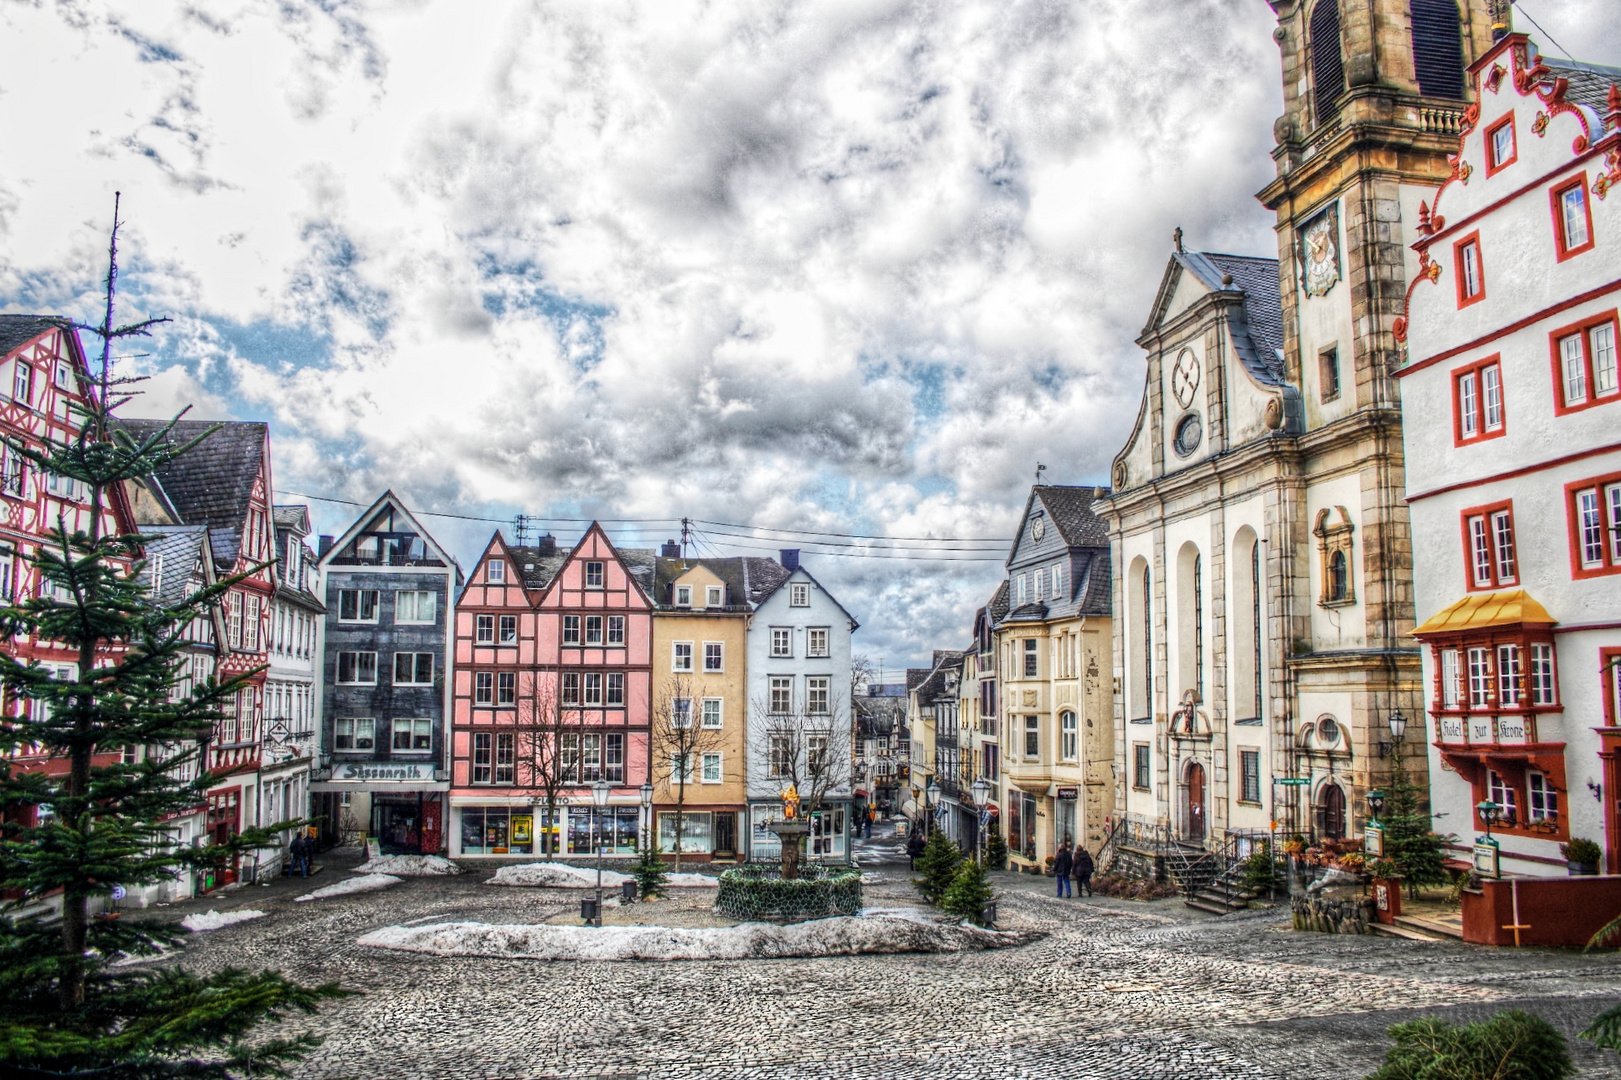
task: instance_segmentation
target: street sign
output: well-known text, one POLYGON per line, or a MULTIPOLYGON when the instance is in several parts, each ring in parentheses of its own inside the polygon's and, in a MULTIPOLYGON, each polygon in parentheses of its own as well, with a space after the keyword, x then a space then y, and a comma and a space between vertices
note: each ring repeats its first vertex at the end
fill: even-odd
POLYGON ((1495 878, 1500 877, 1500 847, 1495 839, 1477 837, 1473 850, 1475 870, 1484 877, 1495 878))
POLYGON ((1364 839, 1364 851, 1367 856, 1378 857, 1383 856, 1383 826, 1376 822, 1370 822, 1365 826, 1364 839))
POLYGON ((1274 783, 1286 786, 1307 786, 1311 782, 1309 778, 1282 778, 1274 780, 1274 783))

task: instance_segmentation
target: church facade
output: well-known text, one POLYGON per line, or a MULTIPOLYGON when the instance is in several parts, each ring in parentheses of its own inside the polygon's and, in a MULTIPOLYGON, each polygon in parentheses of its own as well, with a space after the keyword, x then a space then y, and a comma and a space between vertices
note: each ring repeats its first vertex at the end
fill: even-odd
POLYGON ((1392 737, 1389 716, 1419 714, 1420 659, 1414 643, 1411 539, 1406 508, 1395 333, 1405 293, 1404 243, 1412 238, 1420 197, 1447 176, 1467 103, 1464 70, 1491 42, 1491 22, 1483 0, 1276 1, 1286 109, 1275 125, 1277 176, 1258 196, 1277 216, 1278 259, 1193 252, 1178 239, 1138 344, 1146 351, 1145 391, 1135 430, 1113 464, 1112 497, 1098 505, 1110 521, 1114 585, 1115 744, 1121 818, 1200 846, 1251 840, 1274 829, 1319 841, 1350 840, 1362 830, 1367 789, 1387 783, 1395 753, 1420 783, 1425 761, 1421 746, 1392 737))

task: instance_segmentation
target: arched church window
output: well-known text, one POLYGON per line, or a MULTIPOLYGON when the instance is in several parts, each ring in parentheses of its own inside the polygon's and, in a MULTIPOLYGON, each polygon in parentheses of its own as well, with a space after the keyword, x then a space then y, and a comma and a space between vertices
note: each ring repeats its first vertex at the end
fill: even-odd
POLYGON ((1346 558, 1344 550, 1334 550, 1329 557, 1327 599, 1330 603, 1346 600, 1348 588, 1348 579, 1346 558))
POLYGON ((1338 101, 1345 91, 1344 69, 1340 35, 1339 0, 1319 0, 1312 10, 1309 26, 1311 63, 1315 93, 1316 115, 1319 121, 1333 114, 1338 101))
POLYGON ((1460 100, 1464 99, 1464 68, 1458 7, 1455 0, 1410 0, 1410 8, 1414 69, 1420 92, 1426 96, 1460 100))

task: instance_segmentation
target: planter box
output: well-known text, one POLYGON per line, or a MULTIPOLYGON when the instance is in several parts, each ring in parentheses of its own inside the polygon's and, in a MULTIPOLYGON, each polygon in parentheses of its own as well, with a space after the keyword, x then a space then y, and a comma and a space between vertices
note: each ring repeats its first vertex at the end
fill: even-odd
POLYGON ((1567 869, 1571 876, 1597 876, 1598 872, 1598 863, 1590 863, 1568 862, 1567 869))
POLYGON ((1515 945, 1513 925, 1520 924, 1519 939, 1520 944, 1571 947, 1585 946, 1592 935, 1621 911, 1621 875, 1484 880, 1479 891, 1466 891, 1462 898, 1463 934, 1465 942, 1492 945, 1515 945), (1519 918, 1515 918, 1517 892, 1519 918))
POLYGON ((1374 879, 1371 883, 1371 889, 1377 920, 1383 924, 1392 925, 1401 914, 1402 886, 1399 879, 1374 879))

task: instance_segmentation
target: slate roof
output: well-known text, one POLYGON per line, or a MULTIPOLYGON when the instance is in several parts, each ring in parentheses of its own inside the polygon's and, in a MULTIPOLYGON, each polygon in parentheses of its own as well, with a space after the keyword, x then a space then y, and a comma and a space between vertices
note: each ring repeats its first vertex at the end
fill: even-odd
MULTIPOLYGON (((297 604, 315 612, 325 612, 325 605, 319 597, 298 585, 289 584, 285 573, 277 572, 276 596, 297 604)), ((275 550, 278 560, 283 559, 290 541, 295 539, 302 543, 298 530, 284 523, 282 511, 297 511, 305 509, 300 506, 275 508, 276 519, 275 523, 276 543, 275 550)), ((295 524, 302 522, 302 518, 294 516, 293 520, 295 524)))
MULTIPOLYGON (((220 428, 189 452, 158 470, 156 476, 184 524, 209 526, 215 555, 221 567, 233 567, 237 560, 254 482, 261 467, 269 429, 264 422, 178 421, 169 434, 169 442, 183 444, 215 427, 220 428)), ((160 431, 168 421, 119 419, 117 423, 138 440, 160 431)))
POLYGON ((1010 582, 1004 578, 999 584, 997 589, 992 598, 985 608, 993 626, 1001 622, 1007 615, 1009 611, 1010 595, 1010 582))
POLYGON ((1077 598, 1081 615, 1093 615, 1106 616, 1112 613, 1111 553, 1109 547, 1103 547, 1092 552, 1082 575, 1082 582, 1077 598))
POLYGON ((906 684, 908 692, 919 688, 928 678, 932 669, 928 668, 907 668, 906 673, 906 684))
POLYGON ((925 678, 916 686, 920 701, 933 698, 947 691, 946 673, 954 669, 960 670, 964 654, 961 650, 934 650, 933 655, 933 666, 928 669, 908 669, 908 683, 914 671, 925 671, 925 678))
MULTIPOLYGON (((539 590, 546 588, 570 558, 573 549, 558 549, 549 553, 536 546, 507 545, 507 549, 514 558, 526 589, 539 590)), ((632 576, 649 596, 653 596, 655 552, 650 549, 616 548, 617 552, 632 576)))
POLYGON ((192 572, 207 540, 209 530, 204 526, 192 525, 142 527, 147 564, 142 574, 144 582, 153 590, 153 597, 158 606, 169 606, 179 603, 186 595, 192 572), (155 583, 151 578, 154 566, 160 559, 161 563, 159 578, 155 583))
MULTIPOLYGON (((1617 68, 1574 61, 1553 61, 1544 56, 1542 61, 1555 77, 1567 79, 1565 100, 1588 107, 1600 117, 1601 124, 1608 111, 1607 97, 1609 88, 1612 84, 1621 85, 1621 68, 1617 68)), ((1594 142, 1602 134, 1609 132, 1594 131, 1594 142)))
POLYGON ((64 317, 15 314, 0 315, 0 355, 8 354, 50 330, 71 327, 71 322, 64 317))
POLYGON ((1066 545, 1073 547, 1108 546, 1109 537, 1107 524, 1094 513, 1092 505, 1096 489, 1090 486, 1037 485, 1033 490, 1046 509, 1050 519, 1057 528, 1066 545))
POLYGON ((1248 372, 1264 385, 1281 386, 1286 383, 1281 351, 1283 347, 1283 316, 1278 261, 1272 258, 1182 251, 1173 253, 1173 259, 1191 273, 1211 291, 1238 290, 1245 294, 1242 315, 1236 309, 1229 312, 1229 327, 1237 355, 1248 372), (1223 276, 1232 276, 1231 284, 1223 284, 1223 276))
POLYGON ((729 605, 723 611, 750 611, 790 577, 791 573, 773 559, 761 557, 687 558, 670 558, 660 557, 655 560, 654 591, 652 595, 656 605, 662 608, 671 608, 673 600, 672 586, 675 580, 697 566, 703 566, 719 577, 726 586, 729 605))

